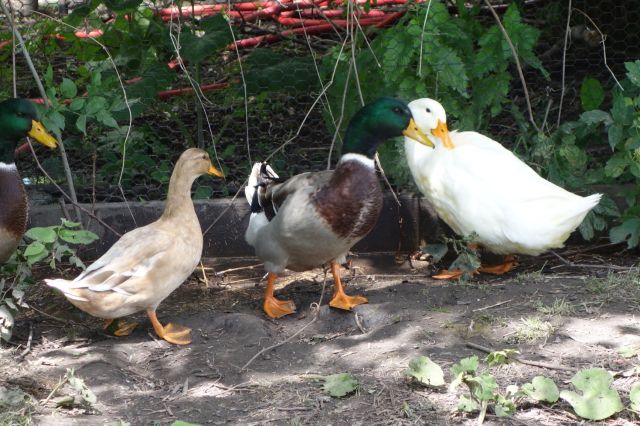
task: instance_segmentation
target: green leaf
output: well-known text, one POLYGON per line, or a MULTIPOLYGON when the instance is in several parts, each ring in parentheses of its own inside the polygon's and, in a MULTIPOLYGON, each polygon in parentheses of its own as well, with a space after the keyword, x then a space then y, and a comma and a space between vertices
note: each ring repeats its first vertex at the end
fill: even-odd
POLYGON ((248 95, 257 95, 264 92, 276 92, 293 93, 307 90, 319 84, 312 59, 308 57, 292 57, 281 54, 270 49, 256 49, 245 60, 246 67, 245 76, 247 91, 248 95))
POLYGON ((640 345, 632 345, 628 346, 625 346, 618 349, 618 354, 624 358, 631 358, 640 355, 640 345))
POLYGON ((39 241, 34 241, 27 246, 22 254, 26 257, 31 257, 40 255, 42 253, 47 253, 47 250, 43 243, 39 241))
POLYGON ((420 383, 426 386, 435 386, 433 387, 441 386, 445 384, 443 371, 440 366, 435 363, 425 356, 420 356, 410 361, 409 368, 405 370, 404 374, 414 378, 420 383))
POLYGON ((432 68, 433 72, 440 83, 455 90, 464 97, 468 96, 466 90, 468 82, 465 65, 454 50, 434 40, 432 40, 424 44, 423 66, 432 68))
POLYGON ((87 115, 95 115, 106 107, 107 103, 106 98, 98 96, 94 96, 89 99, 85 110, 87 115))
POLYGON ((479 404, 476 401, 465 395, 461 395, 458 403, 457 408, 458 411, 467 412, 475 412, 479 410, 480 408, 479 404))
POLYGON ((86 135, 86 129, 87 115, 83 114, 79 115, 76 121, 76 128, 86 135))
POLYGON ((77 228, 81 226, 81 223, 72 221, 65 218, 61 218, 61 222, 64 227, 69 228, 77 228))
POLYGON ((560 397, 568 402, 573 408, 578 416, 591 420, 601 420, 607 418, 624 409, 618 393, 615 389, 610 388, 613 379, 610 373, 604 369, 600 368, 592 368, 579 371, 571 380, 576 389, 582 392, 582 394, 571 391, 564 390, 560 392, 560 397))
POLYGON ((433 262, 438 262, 445 256, 448 251, 448 247, 447 244, 427 244, 429 245, 419 248, 422 252, 431 256, 433 262))
POLYGON ((599 108, 602 103, 604 99, 604 91, 602 86, 599 80, 592 78, 588 77, 583 80, 581 87, 581 100, 582 106, 584 111, 588 111, 593 110, 599 108))
POLYGON ((454 376, 456 376, 460 373, 475 373, 479 365, 479 358, 475 355, 473 356, 461 359, 458 363, 454 364, 451 368, 451 371, 454 376))
POLYGON ((117 122, 111 114, 105 109, 103 109, 97 113, 96 117, 98 121, 108 127, 116 128, 120 128, 117 122))
POLYGON ((69 106, 70 110, 74 111, 78 111, 82 109, 85 105, 85 99, 83 98, 76 98, 78 99, 74 99, 69 106))
POLYGON ((77 88, 74 82, 71 80, 67 78, 63 78, 63 80, 61 84, 60 85, 60 92, 63 97, 68 98, 74 98, 77 94, 77 88))
POLYGON ((627 76, 632 83, 640 88, 640 60, 637 60, 633 62, 626 62, 625 67, 627 70, 627 76))
POLYGON ((61 229, 58 234, 61 239, 69 243, 87 245, 93 242, 99 238, 95 233, 85 230, 77 230, 61 229))
POLYGON ((483 401, 488 401, 493 399, 495 393, 498 387, 494 377, 488 373, 482 373, 484 374, 467 379, 466 381, 469 386, 471 390, 472 395, 477 399, 483 401))
POLYGON ((620 176, 625 170, 629 165, 629 160, 625 152, 620 152, 611 157, 607 162, 604 169, 606 176, 615 178, 620 176))
POLYGON ((631 403, 630 408, 632 410, 636 412, 640 412, 640 382, 636 382, 638 383, 633 384, 630 390, 629 397, 631 403))
POLYGON ((535 376, 531 383, 527 383, 522 386, 522 392, 529 397, 537 401, 543 401, 553 403, 557 401, 560 396, 558 388, 552 379, 542 376, 535 376))
POLYGON ((637 246, 640 240, 640 218, 634 217, 625 220, 621 225, 614 227, 610 230, 609 236, 612 243, 619 243, 625 241, 627 241, 628 248, 632 248, 637 246))
POLYGON ((191 423, 179 420, 172 422, 170 426, 202 426, 199 424, 191 423))
POLYGON ((512 349, 505 349, 500 351, 495 351, 488 354, 485 359, 489 366, 491 366, 509 363, 513 355, 519 354, 519 351, 512 349))
POLYGON ((609 124, 612 122, 611 116, 607 112, 600 110, 593 110, 582 113, 580 117, 580 121, 586 124, 598 124, 602 123, 609 124))
POLYGON ((142 2, 142 0, 104 0, 105 6, 113 11, 118 12, 133 11, 137 9, 142 2))
POLYGON ((347 373, 341 373, 324 377, 325 382, 323 388, 327 392, 334 397, 342 397, 356 390, 358 386, 358 382, 351 374, 347 373))
POLYGON ((53 227, 33 227, 28 230, 25 234, 30 239, 44 243, 52 243, 56 241, 57 235, 53 227))
POLYGON ((201 23, 200 27, 206 32, 201 38, 187 30, 181 34, 182 57, 188 61, 197 63, 208 57, 216 54, 218 50, 223 48, 233 41, 229 26, 222 13, 212 17, 204 19, 201 23))
POLYGON ((614 92, 612 108, 611 109, 611 116, 614 122, 618 123, 618 124, 627 126, 632 124, 633 118, 633 109, 626 101, 621 91, 615 90, 614 92))
POLYGON ((608 142, 612 149, 616 147, 623 139, 623 126, 618 123, 614 123, 608 127, 608 142))
POLYGON ((67 377, 68 382, 71 387, 77 392, 84 402, 91 405, 97 402, 97 398, 90 388, 85 384, 84 380, 74 376, 72 370, 68 370, 67 377))
POLYGON ((509 416, 515 414, 516 410, 516 405, 512 400, 504 398, 502 395, 498 395, 497 401, 494 406, 494 410, 495 414, 499 417, 504 417, 509 416))

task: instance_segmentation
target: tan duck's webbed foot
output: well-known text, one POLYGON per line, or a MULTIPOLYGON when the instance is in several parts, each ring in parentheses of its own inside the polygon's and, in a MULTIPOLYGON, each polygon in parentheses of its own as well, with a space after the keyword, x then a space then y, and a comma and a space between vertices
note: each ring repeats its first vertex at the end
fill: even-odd
POLYGON ((279 300, 273 295, 274 289, 274 284, 277 277, 276 273, 269 273, 268 275, 264 298, 263 309, 267 316, 273 319, 279 318, 283 316, 295 313, 296 307, 293 301, 289 300, 279 300))
POLYGON ((450 280, 459 279, 464 273, 464 272, 460 270, 450 271, 446 269, 443 269, 437 274, 431 276, 431 278, 438 280, 450 280))
POLYGON ((148 316, 157 335, 161 338, 173 344, 182 345, 190 344, 192 341, 191 339, 190 328, 170 323, 164 326, 158 321, 155 310, 148 309, 147 312, 148 316))
POLYGON ((107 333, 111 334, 118 337, 126 336, 130 335, 133 330, 137 327, 138 323, 134 322, 126 322, 120 319, 111 319, 107 320, 106 319, 102 329, 107 333))
POLYGON ((498 275, 504 274, 512 270, 516 265, 516 261, 514 256, 505 256, 503 264, 487 266, 483 265, 478 269, 480 272, 498 275))
POLYGON ((344 291, 340 276, 340 266, 335 261, 331 261, 331 269, 334 280, 334 295, 329 304, 332 307, 345 310, 352 310, 355 306, 368 303, 368 298, 361 296, 348 296, 344 291))

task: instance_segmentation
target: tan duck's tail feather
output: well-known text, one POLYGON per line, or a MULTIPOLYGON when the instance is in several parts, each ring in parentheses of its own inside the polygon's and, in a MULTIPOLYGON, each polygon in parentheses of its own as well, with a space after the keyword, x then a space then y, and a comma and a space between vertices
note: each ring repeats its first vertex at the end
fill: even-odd
POLYGON ((45 279, 45 283, 49 286, 55 288, 59 290, 69 299, 85 302, 89 302, 89 300, 76 294, 75 294, 72 281, 61 279, 45 279))

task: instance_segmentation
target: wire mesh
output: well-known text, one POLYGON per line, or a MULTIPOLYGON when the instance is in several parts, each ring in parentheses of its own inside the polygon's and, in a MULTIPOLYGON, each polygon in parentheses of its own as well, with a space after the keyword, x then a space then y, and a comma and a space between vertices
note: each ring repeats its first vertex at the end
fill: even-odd
MULTIPOLYGON (((122 147, 125 119, 119 117, 120 129, 107 129, 96 124, 87 127, 87 135, 63 131, 79 201, 84 203, 122 201, 123 195, 130 201, 163 199, 173 163, 185 147, 196 146, 215 149, 227 176, 225 180, 201 179, 194 185, 195 198, 205 198, 232 195, 241 187, 250 169, 247 141, 253 161, 265 159, 287 140, 293 141, 270 160, 274 168, 283 175, 325 169, 335 131, 316 71, 313 66, 357 29, 343 25, 345 5, 331 3, 315 9, 300 9, 301 1, 295 10, 278 11, 279 20, 270 19, 264 9, 257 7, 255 12, 264 14, 248 20, 246 13, 234 21, 234 34, 240 39, 263 38, 259 45, 248 45, 241 50, 227 49, 200 62, 195 76, 193 67, 181 68, 175 54, 169 63, 173 67, 167 87, 175 91, 161 96, 133 120, 131 136, 127 143, 127 158, 122 168, 122 147), (284 68, 276 82, 281 88, 275 91, 273 77, 268 81, 254 67, 241 74, 237 54, 244 62, 256 48, 263 50, 266 58, 300 58, 300 70, 284 68), (300 31, 281 37, 282 32, 302 27, 285 25, 288 19, 314 19, 312 25, 330 25, 322 32, 310 34, 300 31), (190 78, 199 80, 203 86, 220 85, 206 92, 201 104, 191 90, 190 78), (242 76, 248 92, 245 99, 242 76), (300 83, 294 80, 304 74, 300 83)), ((538 70, 524 65, 524 73, 535 109, 548 109, 547 123, 555 123, 562 95, 562 120, 575 119, 580 113, 580 86, 585 77, 594 77, 610 88, 624 73, 624 62, 640 58, 640 10, 634 1, 573 1, 568 45, 564 47, 568 1, 521 1, 524 21, 541 32, 535 52, 551 76, 547 81, 538 70)), ((85 3, 79 1, 58 1, 8 0, 20 29, 27 40, 38 71, 44 74, 49 65, 53 71, 53 83, 60 84, 63 78, 83 80, 79 70, 88 60, 81 55, 69 55, 70 49, 85 40, 60 40, 45 24, 49 19, 33 11, 38 10, 61 19, 85 3)), ((14 69, 18 96, 39 98, 23 56, 17 53, 13 67, 11 33, 5 20, 0 22, 0 60, 4 65, 0 70, 0 96, 10 96, 14 69)), ((32 203, 46 204, 56 201, 60 195, 30 159, 28 151, 18 156, 21 173, 26 178, 32 203)), ((227 2, 197 2, 180 11, 180 16, 161 14, 173 1, 148 3, 165 21, 168 28, 189 24, 190 15, 199 7, 225 6, 227 2)), ((518 131, 510 115, 503 113, 490 123, 489 131, 508 144, 518 131)), ((411 7, 399 2, 378 2, 370 8, 360 7, 360 22, 365 24, 379 13, 393 14, 411 7)), ((65 184, 59 157, 39 150, 45 168, 58 183, 65 184)), ((508 70, 514 75, 508 96, 524 106, 523 92, 514 66, 508 70)), ((484 25, 492 25, 493 19, 485 7, 476 18, 484 25)), ((509 1, 492 3, 500 15, 509 6, 509 1)), ((95 13, 105 21, 113 17, 105 7, 95 13)), ((83 31, 92 31, 91 22, 86 19, 80 24, 83 31)), ((360 67, 358 73, 384 72, 360 67)), ((125 79, 133 80, 137 77, 125 71, 125 79)), ((340 111, 334 110, 332 114, 337 121, 340 111)), ((268 67, 278 66, 265 58, 268 67)))

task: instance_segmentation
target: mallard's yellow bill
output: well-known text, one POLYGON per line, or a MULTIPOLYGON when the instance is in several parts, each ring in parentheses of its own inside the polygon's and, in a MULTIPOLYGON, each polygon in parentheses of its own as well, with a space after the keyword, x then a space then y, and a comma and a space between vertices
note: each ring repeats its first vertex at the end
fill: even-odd
POLYGON ((439 120, 436 128, 432 130, 432 134, 437 137, 441 139, 445 148, 453 150, 454 146, 451 140, 450 135, 446 123, 439 120))
POLYGON ((40 143, 50 148, 57 148, 57 140, 47 132, 42 124, 38 121, 32 119, 32 127, 28 135, 40 143))
POLYGON ((210 175, 213 175, 219 177, 224 178, 224 176, 223 172, 222 172, 212 165, 210 165, 207 173, 210 175))
POLYGON ((403 131, 403 135, 407 136, 424 145, 434 148, 434 144, 423 132, 419 130, 415 122, 412 117, 407 128, 403 131))

